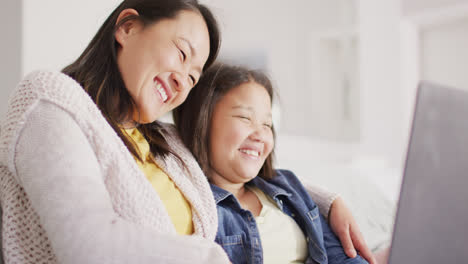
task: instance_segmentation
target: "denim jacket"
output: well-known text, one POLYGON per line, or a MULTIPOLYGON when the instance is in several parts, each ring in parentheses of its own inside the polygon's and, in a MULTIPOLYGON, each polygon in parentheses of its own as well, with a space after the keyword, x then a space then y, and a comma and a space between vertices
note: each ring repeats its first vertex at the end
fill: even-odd
MULTIPOLYGON (((354 264, 367 262, 359 256, 355 258, 348 258, 345 254, 340 242, 331 230, 324 218, 319 212, 318 208, 296 176, 291 171, 283 170, 276 170, 276 176, 271 180, 267 181, 259 177, 255 178, 247 184, 258 188, 275 201, 279 208, 286 214, 293 218, 302 230, 306 238, 309 253, 305 263, 350 263, 354 264)), ((221 188, 211 184, 217 206, 218 218, 218 229, 215 241, 222 246, 234 264, 263 264, 263 252, 258 229, 253 215, 250 211, 242 209, 238 201, 233 194, 221 188)))

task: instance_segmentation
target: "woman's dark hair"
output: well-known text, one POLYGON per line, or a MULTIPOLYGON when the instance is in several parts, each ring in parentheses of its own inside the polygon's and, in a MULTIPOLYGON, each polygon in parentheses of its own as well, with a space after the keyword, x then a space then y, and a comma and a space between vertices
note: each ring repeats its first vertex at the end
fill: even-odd
MULTIPOLYGON (((119 45, 115 38, 115 32, 123 24, 131 20, 140 20, 145 27, 161 20, 175 18, 182 10, 198 12, 205 20, 208 30, 210 40, 210 52, 203 69, 208 68, 216 59, 220 45, 220 34, 217 22, 210 10, 196 0, 124 0, 109 16, 79 58, 61 71, 76 80, 92 98, 107 120, 134 156, 140 158, 134 143, 127 138, 120 129, 119 124, 124 121, 133 110, 135 104, 126 88, 117 64, 117 52, 119 45), (135 9, 139 15, 128 16, 117 23, 118 15, 127 8, 135 9)), ((142 124, 138 128, 147 140, 152 154, 163 157, 170 153, 179 158, 171 149, 160 132, 161 126, 157 121, 150 124, 142 124)))
MULTIPOLYGON (((217 103, 232 89, 249 82, 254 82, 264 87, 269 94, 271 102, 273 101, 274 91, 270 79, 261 71, 249 69, 245 67, 229 65, 218 63, 209 68, 204 74, 188 96, 185 102, 173 111, 173 116, 176 127, 183 141, 193 154, 207 177, 209 177, 210 167, 210 159, 209 155, 210 145, 210 130, 214 109, 217 103)), ((273 163, 274 155, 274 151, 272 151, 261 168, 258 176, 266 179, 270 179, 274 177, 273 163)), ((273 137, 275 137, 275 132, 272 126, 273 137)))

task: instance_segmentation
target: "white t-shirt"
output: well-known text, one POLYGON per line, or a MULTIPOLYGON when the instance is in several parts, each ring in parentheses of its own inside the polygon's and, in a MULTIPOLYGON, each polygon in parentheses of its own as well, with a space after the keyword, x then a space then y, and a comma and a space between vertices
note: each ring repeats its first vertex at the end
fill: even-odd
POLYGON ((260 189, 253 187, 249 187, 258 197, 262 204, 262 208, 259 216, 255 218, 262 244, 264 263, 273 264, 277 263, 282 264, 286 263, 291 264, 304 263, 307 257, 308 253, 306 237, 299 226, 292 218, 281 211, 273 200, 265 195, 260 189))

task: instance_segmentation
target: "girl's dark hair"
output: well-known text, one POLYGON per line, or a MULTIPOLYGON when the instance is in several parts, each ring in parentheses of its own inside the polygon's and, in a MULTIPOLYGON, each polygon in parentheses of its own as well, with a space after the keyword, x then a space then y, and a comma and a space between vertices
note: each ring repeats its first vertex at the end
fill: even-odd
MULTIPOLYGON (((119 45, 115 38, 115 32, 123 24, 131 20, 140 20, 145 27, 161 20, 174 18, 183 10, 198 12, 205 20, 208 30, 210 41, 210 52, 203 69, 207 68, 215 61, 220 45, 220 34, 217 22, 210 10, 196 0, 124 0, 109 16, 79 58, 61 71, 76 80, 92 98, 107 120, 134 156, 140 158, 134 143, 127 138, 120 129, 119 124, 124 121, 133 110, 134 102, 126 88, 117 64, 117 52, 119 45), (117 23, 118 15, 127 8, 135 9, 139 14, 126 17, 117 23)), ((148 142, 153 155, 164 157, 170 153, 179 158, 177 154, 173 152, 161 133, 161 126, 157 121, 150 124, 142 124, 138 128, 148 142)))
MULTIPOLYGON (((249 82, 254 82, 264 87, 267 91, 270 97, 271 102, 273 101, 274 91, 270 79, 261 71, 249 69, 245 67, 229 65, 218 63, 209 68, 200 79, 198 83, 187 97, 186 101, 173 111, 173 116, 176 127, 183 141, 196 158, 205 174, 209 178, 210 166, 210 159, 209 155, 210 145, 210 131, 213 113, 216 105, 221 99, 227 93, 232 89, 249 82)), ((267 179, 273 178, 274 174, 273 165, 274 151, 272 151, 261 168, 258 176, 267 179)), ((275 137, 275 132, 272 126, 273 137, 275 137)))

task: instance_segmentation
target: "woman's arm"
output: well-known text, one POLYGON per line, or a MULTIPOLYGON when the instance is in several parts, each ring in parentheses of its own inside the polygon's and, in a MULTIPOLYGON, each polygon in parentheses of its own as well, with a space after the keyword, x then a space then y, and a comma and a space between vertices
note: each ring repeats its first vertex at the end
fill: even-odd
POLYGON ((162 234, 152 229, 148 229, 126 221, 118 216, 115 212, 101 174, 99 163, 86 137, 70 115, 51 103, 40 102, 29 116, 18 140, 15 161, 19 179, 34 209, 38 214, 59 263, 228 263, 228 259, 221 247, 214 243, 203 238, 162 234))
POLYGON ((319 208, 320 213, 329 221, 330 226, 334 233, 338 236, 345 251, 348 256, 353 258, 357 255, 357 251, 371 264, 375 264, 376 262, 375 258, 367 245, 351 212, 345 204, 342 198, 335 194, 317 186, 307 184, 309 185, 304 185, 307 191, 319 208))
POLYGON ((320 213, 327 219, 328 219, 330 211, 334 202, 338 197, 338 194, 329 191, 321 187, 315 185, 304 183, 306 184, 303 184, 308 193, 319 208, 320 213))
POLYGON ((325 247, 327 254, 329 264, 364 264, 369 263, 359 255, 352 257, 346 254, 342 245, 336 236, 331 230, 325 219, 320 215, 320 221, 321 221, 325 247))
POLYGON ((350 257, 355 257, 358 251, 361 256, 365 259, 371 264, 375 264, 377 263, 375 258, 371 251, 368 247, 360 230, 358 225, 355 220, 350 210, 346 205, 344 201, 341 197, 337 197, 330 208, 329 221, 330 226, 333 231, 339 238, 346 254, 350 257))

